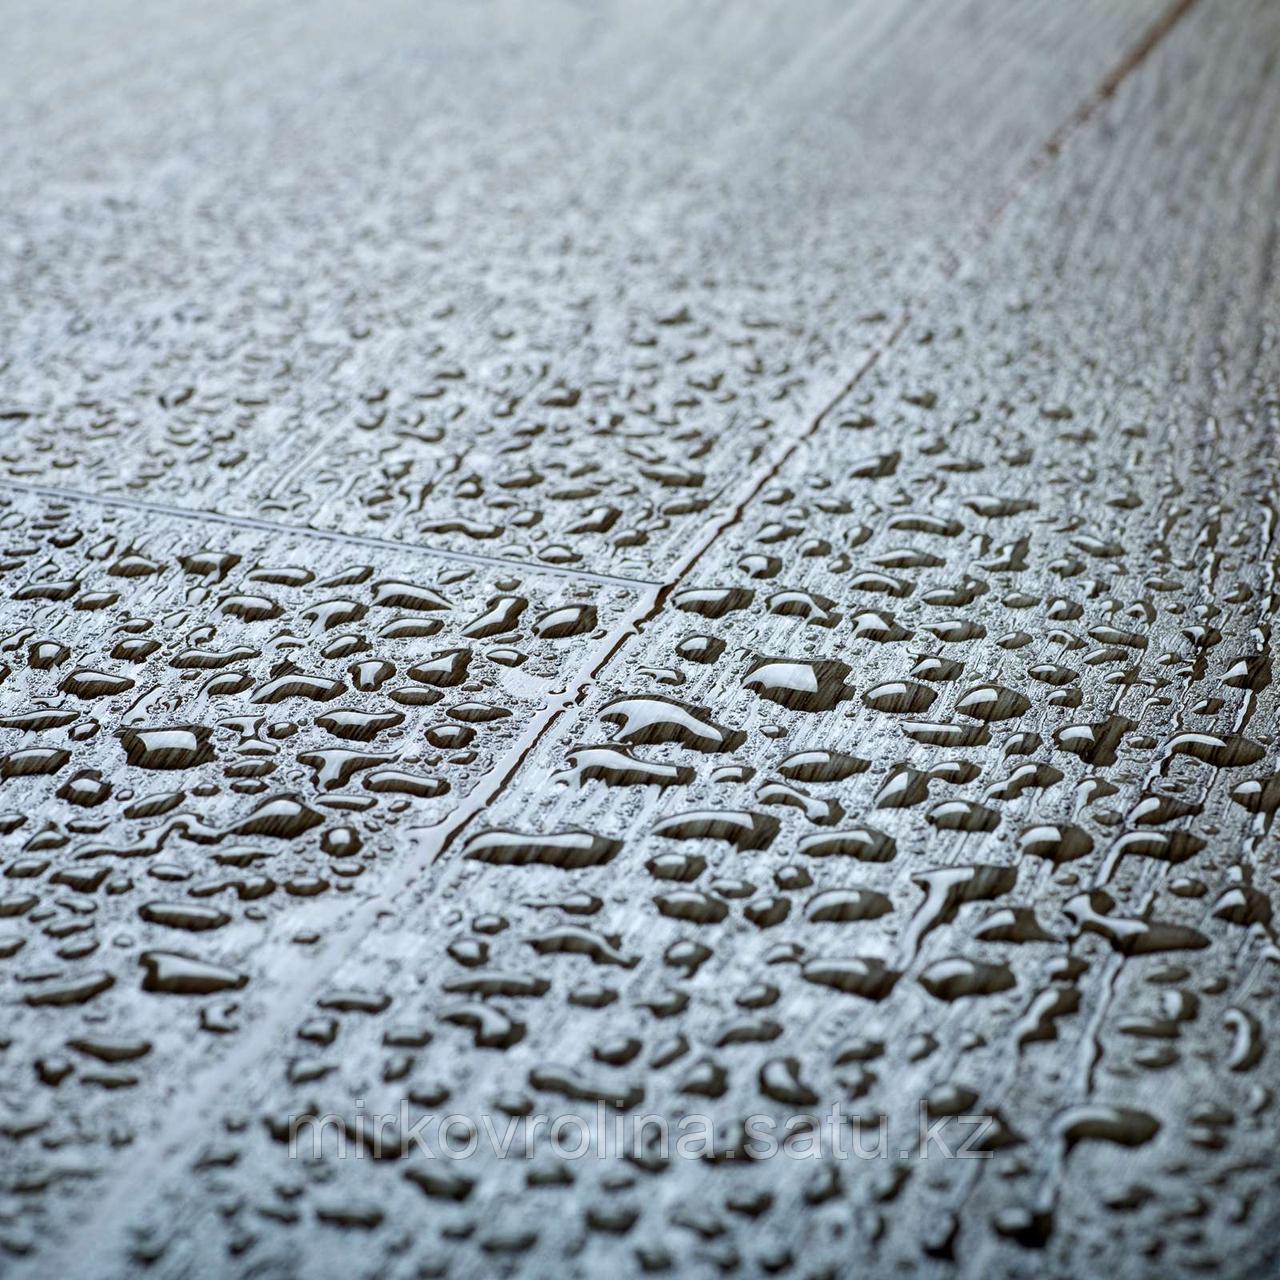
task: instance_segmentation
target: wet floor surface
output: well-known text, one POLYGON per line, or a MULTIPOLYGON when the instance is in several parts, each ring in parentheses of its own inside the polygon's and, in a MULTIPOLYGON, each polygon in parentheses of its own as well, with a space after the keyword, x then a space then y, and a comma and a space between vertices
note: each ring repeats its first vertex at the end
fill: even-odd
POLYGON ((1277 710, 1270 643, 1278 564, 1280 9, 1258 0, 691 5, 411 4, 11 6, 0 114, 0 999, 0 1272, 23 1276, 891 1276, 1268 1275, 1279 1265, 1280 1167, 1275 1156, 1277 710))

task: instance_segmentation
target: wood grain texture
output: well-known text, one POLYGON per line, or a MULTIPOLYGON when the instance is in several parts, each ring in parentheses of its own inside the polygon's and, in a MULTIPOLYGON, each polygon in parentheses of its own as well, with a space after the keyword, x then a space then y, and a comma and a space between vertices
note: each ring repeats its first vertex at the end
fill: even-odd
MULTIPOLYGON (((47 369, 17 368, 5 591, 13 617, 7 713, 88 703, 99 731, 4 721, 5 805, 36 816, 11 828, 13 893, 39 897, 17 922, 4 1136, 14 1169, 0 1235, 18 1274, 593 1276, 606 1273, 990 1276, 1268 1275, 1276 1267, 1274 1101, 1276 710, 1270 647, 1275 581, 1280 13, 1270 4, 1203 1, 1189 8, 948 6, 450 9, 434 44, 405 45, 406 12, 199 11, 199 50, 155 25, 168 67, 108 39, 110 13, 70 31, 25 34, 37 91, 22 100, 36 140, 87 120, 140 209, 85 248, 86 204, 66 204, 62 262, 26 256, 19 349, 45 353, 47 369), (165 273, 192 249, 228 286, 207 304, 235 371, 277 361, 226 468, 206 446, 230 419, 224 402, 166 393, 213 356, 155 326, 135 356, 103 358, 94 385, 160 388, 184 420, 105 429, 97 461, 58 463, 59 397, 90 346, 52 340, 61 285, 119 265, 121 315, 182 291, 165 273), (213 755, 171 775, 189 819, 143 820, 79 802, 100 781, 141 792, 134 733, 179 719, 210 726, 213 755), (641 1114, 714 1145, 574 1159, 526 1146, 529 1117, 575 1117, 629 1143, 641 1114), (98 49, 101 102, 132 93, 149 114, 58 108, 59 52, 80 39, 98 49), (249 684, 216 707, 184 694, 166 663, 239 645, 249 684), (611 382, 634 323, 654 432, 613 438, 587 427, 637 394, 611 382), (739 402, 691 393, 750 339, 744 304, 779 317, 792 348, 752 346, 739 402), (678 461, 704 469, 707 502, 647 527, 643 479, 678 461), (428 1159, 404 1133, 422 1115, 464 1117, 481 1130, 473 1157, 428 1159), (289 840, 244 823, 278 793, 320 818, 289 840), (243 89, 216 138, 197 138, 199 86, 243 89), (174 236, 144 277, 130 221, 164 214, 174 236), (289 1117, 330 1116, 328 1158, 290 1152, 289 1117), (503 525, 520 536, 425 535, 404 512, 503 525), (586 398, 489 420, 498 393, 537 399, 580 380, 586 398), (510 325, 522 360, 551 370, 520 383, 494 353, 494 326, 510 325), (864 1120, 862 1159, 818 1121, 834 1104, 864 1120), (102 1084, 93 1038, 150 1046, 102 1084), (84 850, 161 831, 165 848, 100 860, 84 850), (196 450, 147 476, 149 431, 196 450), (976 1139, 973 1159, 921 1154, 921 1114, 951 1148, 976 1139), (370 1116, 395 1117, 379 1161, 355 1135, 370 1116), (438 339, 435 383, 391 376, 438 339), (66 772, 26 772, 35 745, 67 750, 66 772), (162 642, 136 669, 114 650, 128 634, 162 642), (398 476, 384 502, 355 499, 378 465, 398 476), (600 462, 600 474, 560 468, 555 438, 600 462), (571 517, 617 502, 608 530, 571 532, 571 517), (436 172, 430 238, 407 215, 436 172), (414 797, 398 771, 445 780, 449 791, 414 797), (63 640, 75 656, 41 667, 29 646, 63 640), (358 113, 321 121, 321 83, 358 113), (443 454, 461 489, 413 470, 443 454), (235 554, 224 579, 182 558, 235 554), (128 671, 138 690, 99 693, 93 680, 128 671), (303 680, 345 684, 318 707, 303 680), (82 868, 103 861, 113 878, 87 888, 82 868), (771 418, 741 430, 741 398, 771 418), (589 497, 530 497, 571 481, 589 497), (767 1159, 749 1138, 793 1139, 767 1159), (294 452, 255 461, 258 438, 294 452), (427 326, 414 305, 451 298, 427 326)), ((36 144, 19 158, 14 235, 52 224, 31 193, 36 144)))
POLYGON ((685 541, 725 508, 727 490, 771 443, 804 428, 887 333, 952 244, 1000 197, 1038 147, 1165 7, 1160 0, 1082 6, 859 3, 807 0, 798 6, 489 4, 199 7, 181 19, 121 8, 21 24, 16 56, 34 68, 2 97, 4 230, 15 251, 6 305, 6 395, 20 411, 0 449, 0 468, 12 478, 649 579, 663 579, 685 541))

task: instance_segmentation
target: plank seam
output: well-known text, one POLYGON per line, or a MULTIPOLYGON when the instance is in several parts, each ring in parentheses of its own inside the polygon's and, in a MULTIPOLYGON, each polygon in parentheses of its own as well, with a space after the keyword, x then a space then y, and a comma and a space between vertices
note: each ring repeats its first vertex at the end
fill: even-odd
POLYGON ((494 567, 575 579, 584 582, 652 589, 663 585, 658 581, 619 575, 603 574, 564 566, 441 548, 415 543, 292 524, 198 508, 187 508, 119 495, 100 494, 55 486, 0 479, 0 487, 72 502, 84 502, 182 519, 194 522, 212 522, 239 528, 438 558, 484 567, 494 567))

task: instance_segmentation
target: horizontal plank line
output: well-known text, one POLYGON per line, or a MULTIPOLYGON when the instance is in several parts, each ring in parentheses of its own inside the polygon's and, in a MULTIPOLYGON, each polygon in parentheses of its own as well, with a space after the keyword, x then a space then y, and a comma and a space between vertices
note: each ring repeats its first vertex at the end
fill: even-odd
POLYGON ((198 523, 209 522, 270 533, 283 534, 442 559, 483 567, 499 567, 527 573, 533 572, 583 581, 641 588, 661 587, 661 581, 620 575, 604 574, 569 567, 434 547, 417 543, 278 522, 255 517, 198 509, 188 509, 126 496, 100 494, 48 485, 1 479, 0 487, 69 501, 95 504, 173 517, 198 523))

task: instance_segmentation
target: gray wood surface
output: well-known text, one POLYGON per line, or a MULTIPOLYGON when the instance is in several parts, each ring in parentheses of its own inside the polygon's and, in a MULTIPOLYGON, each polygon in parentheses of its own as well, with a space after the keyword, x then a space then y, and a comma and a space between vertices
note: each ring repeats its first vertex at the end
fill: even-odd
POLYGON ((1270 643, 1275 584, 1280 9, 1261 0, 1169 4, 807 3, 796 5, 449 5, 11 6, 0 112, 0 524, 0 990, 0 1270, 26 1276, 526 1276, 660 1273, 824 1276, 1267 1275, 1276 1270, 1274 812, 1280 805, 1270 643))

